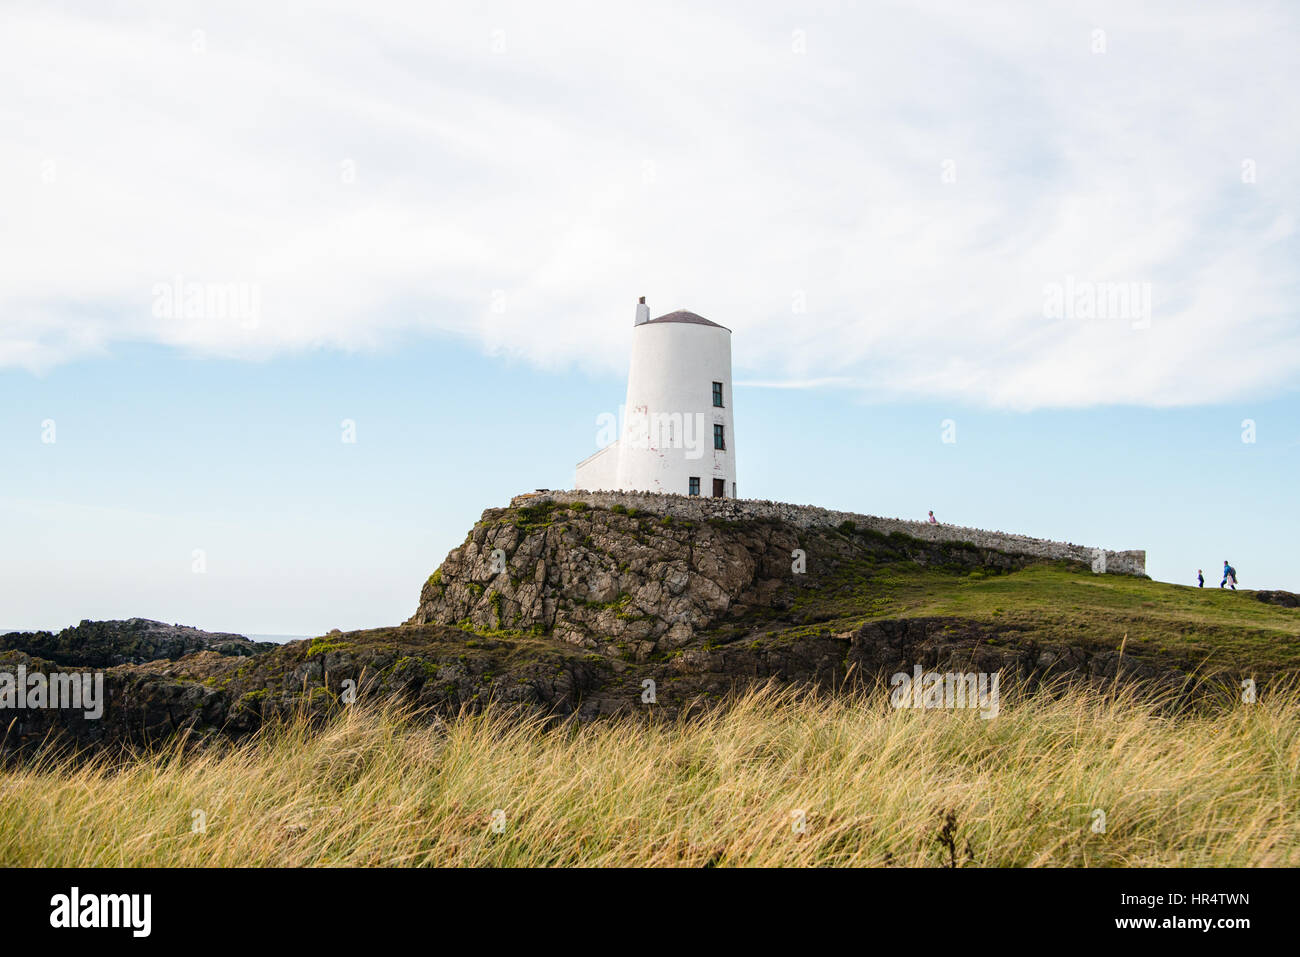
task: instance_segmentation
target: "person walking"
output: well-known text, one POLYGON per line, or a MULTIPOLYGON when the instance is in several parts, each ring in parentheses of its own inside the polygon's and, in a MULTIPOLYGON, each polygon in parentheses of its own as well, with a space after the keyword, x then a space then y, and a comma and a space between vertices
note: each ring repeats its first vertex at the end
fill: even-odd
POLYGON ((1229 584, 1232 590, 1236 590, 1237 573, 1233 567, 1225 560, 1224 564, 1223 579, 1219 587, 1223 588, 1225 584, 1229 584))
POLYGON ((1198 587, 1203 588, 1204 582, 1203 570, 1198 569, 1198 587))

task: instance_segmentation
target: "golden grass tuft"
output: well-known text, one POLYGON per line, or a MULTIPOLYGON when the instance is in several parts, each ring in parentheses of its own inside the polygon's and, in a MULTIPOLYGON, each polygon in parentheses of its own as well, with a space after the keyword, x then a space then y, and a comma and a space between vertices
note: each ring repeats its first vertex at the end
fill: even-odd
POLYGON ((556 726, 494 708, 431 725, 392 706, 352 707, 321 729, 300 721, 269 728, 233 749, 186 754, 177 748, 120 763, 41 761, 0 775, 0 864, 34 866, 709 866, 1294 866, 1300 863, 1300 696, 1291 692, 1179 714, 1131 689, 1112 693, 1076 688, 1003 701, 999 717, 986 721, 975 711, 891 710, 884 693, 832 696, 768 689, 747 693, 699 718, 676 723, 614 721, 556 726), (505 813, 501 833, 492 826, 496 809, 505 813))

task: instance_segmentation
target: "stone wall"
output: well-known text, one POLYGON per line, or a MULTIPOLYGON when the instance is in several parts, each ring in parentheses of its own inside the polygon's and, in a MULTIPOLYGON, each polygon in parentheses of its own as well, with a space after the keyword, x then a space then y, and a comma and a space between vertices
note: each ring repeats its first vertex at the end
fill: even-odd
POLYGON ((1101 554, 1105 557, 1105 573, 1145 575, 1145 550, 1117 551, 1034 538, 1017 534, 950 525, 881 517, 809 506, 760 500, 746 500, 646 493, 573 490, 539 491, 513 497, 511 505, 520 506, 547 499, 567 503, 582 501, 594 506, 607 508, 617 505, 690 521, 764 519, 783 521, 804 529, 816 526, 837 526, 849 520, 859 528, 885 533, 899 532, 926 541, 965 542, 1010 553, 1052 560, 1063 559, 1086 563, 1101 572, 1101 554))

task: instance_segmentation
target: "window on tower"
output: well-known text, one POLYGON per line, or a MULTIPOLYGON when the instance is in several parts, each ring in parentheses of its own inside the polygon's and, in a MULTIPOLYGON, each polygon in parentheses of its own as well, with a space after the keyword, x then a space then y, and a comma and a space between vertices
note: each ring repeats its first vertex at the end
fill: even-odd
POLYGON ((725 443, 724 426, 721 424, 714 424, 714 446, 715 450, 725 450, 726 446, 725 443))
POLYGON ((700 477, 689 477, 689 496, 700 496, 700 477))
POLYGON ((713 406, 719 408, 723 407, 723 400, 722 383, 716 381, 712 383, 713 397, 713 406))

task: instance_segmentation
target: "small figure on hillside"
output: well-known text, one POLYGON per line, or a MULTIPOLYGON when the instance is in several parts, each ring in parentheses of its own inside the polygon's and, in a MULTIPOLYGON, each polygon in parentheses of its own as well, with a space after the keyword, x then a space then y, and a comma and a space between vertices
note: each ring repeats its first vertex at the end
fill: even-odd
POLYGON ((1225 560, 1224 564, 1223 579, 1219 587, 1222 589, 1225 584, 1229 584, 1232 590, 1236 590, 1237 574, 1235 569, 1225 560))
POLYGON ((931 524, 938 524, 937 520, 932 510, 928 511, 928 522, 931 524))
POLYGON ((1198 587, 1204 588, 1204 581, 1203 570, 1198 569, 1198 587))

